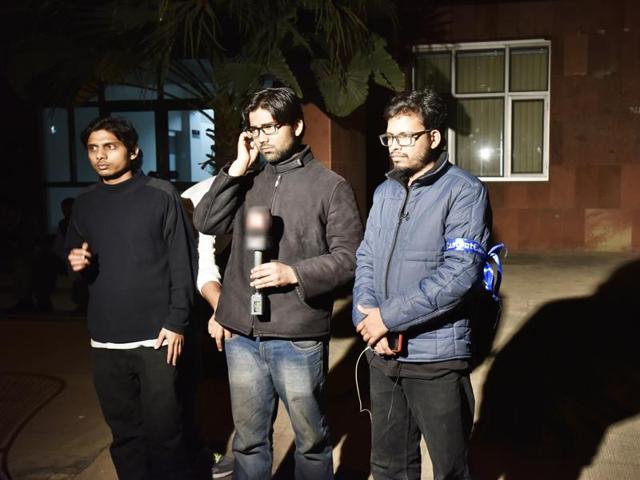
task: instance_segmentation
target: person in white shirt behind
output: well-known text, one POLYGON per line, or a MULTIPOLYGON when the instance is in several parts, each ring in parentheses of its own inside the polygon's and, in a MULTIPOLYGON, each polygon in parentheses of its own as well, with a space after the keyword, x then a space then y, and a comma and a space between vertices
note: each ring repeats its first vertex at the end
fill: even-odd
MULTIPOLYGON (((220 325, 215 319, 215 314, 221 290, 221 273, 215 257, 216 249, 216 243, 224 244, 224 242, 216 242, 216 236, 198 233, 197 247, 198 259, 197 290, 212 308, 212 314, 208 322, 207 328, 210 335, 215 340, 217 349, 222 352, 224 348, 224 339, 231 338, 231 332, 220 325)), ((232 474, 233 468, 233 456, 229 454, 224 455, 214 452, 214 464, 211 478, 222 478, 232 474)), ((182 198, 189 200, 195 207, 210 188, 215 175, 192 186, 181 194, 182 198)))
MULTIPOLYGON (((220 294, 221 288, 221 279, 220 270, 216 262, 215 255, 215 236, 198 233, 198 264, 197 287, 198 291, 209 304, 214 311, 208 323, 208 330, 212 338, 216 338, 214 333, 218 331, 217 327, 223 328, 215 321, 215 312, 220 294)), ((204 195, 209 189, 215 177, 211 177, 192 186, 181 194, 182 198, 190 200, 195 208, 204 195)), ((223 345, 222 338, 228 338, 230 332, 224 331, 220 340, 215 340, 219 351, 223 351, 223 345)))

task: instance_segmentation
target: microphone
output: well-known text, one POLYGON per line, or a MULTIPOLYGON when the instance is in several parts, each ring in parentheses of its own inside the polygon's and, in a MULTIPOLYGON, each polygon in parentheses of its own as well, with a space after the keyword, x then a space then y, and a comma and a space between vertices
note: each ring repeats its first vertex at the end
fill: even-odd
MULTIPOLYGON (((263 252, 267 250, 268 244, 268 233, 270 229, 272 221, 271 214, 268 208, 264 206, 253 206, 248 208, 245 219, 245 248, 250 251, 253 251, 254 263, 255 268, 263 263, 263 252)), ((251 315, 263 315, 264 305, 263 296, 261 292, 255 290, 251 297, 250 304, 251 315)))

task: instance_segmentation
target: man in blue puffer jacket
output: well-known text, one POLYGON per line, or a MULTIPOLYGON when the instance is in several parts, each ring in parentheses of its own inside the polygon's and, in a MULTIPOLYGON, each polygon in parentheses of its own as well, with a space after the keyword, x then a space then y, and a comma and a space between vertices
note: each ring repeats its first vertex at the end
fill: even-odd
POLYGON ((388 148, 393 167, 386 181, 377 188, 367 223, 365 237, 357 252, 353 320, 357 330, 373 351, 368 351, 372 413, 371 471, 375 479, 420 479, 420 435, 424 436, 432 462, 435 480, 471 478, 467 460, 468 439, 473 421, 474 399, 469 376, 471 352, 469 314, 474 293, 481 289, 484 260, 491 234, 491 215, 486 188, 478 179, 450 163, 444 147, 445 103, 434 91, 426 90, 402 93, 394 97, 384 112, 388 130, 380 136, 381 143, 388 148))

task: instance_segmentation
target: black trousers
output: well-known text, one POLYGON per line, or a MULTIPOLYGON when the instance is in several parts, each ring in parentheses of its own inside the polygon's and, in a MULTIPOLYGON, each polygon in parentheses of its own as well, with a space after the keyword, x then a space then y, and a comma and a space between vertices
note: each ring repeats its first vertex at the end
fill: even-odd
POLYGON ((370 378, 372 426, 371 471, 375 480, 420 480, 421 474, 420 437, 424 436, 432 462, 434 480, 467 480, 471 478, 468 465, 468 442, 473 420, 474 400, 469 375, 453 371, 434 379, 390 378, 374 367, 370 367, 370 378))
POLYGON ((191 459, 185 444, 181 404, 179 396, 177 368, 166 363, 167 346, 156 350, 149 347, 140 347, 135 349, 122 350, 94 348, 94 383, 105 420, 111 429, 113 440, 110 450, 113 462, 120 480, 192 479, 191 459))

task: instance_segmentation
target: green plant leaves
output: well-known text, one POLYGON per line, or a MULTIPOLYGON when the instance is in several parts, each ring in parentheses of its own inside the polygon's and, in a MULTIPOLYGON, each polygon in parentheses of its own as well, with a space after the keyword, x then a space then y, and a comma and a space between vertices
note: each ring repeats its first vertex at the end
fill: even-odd
POLYGON ((404 74, 396 62, 386 50, 386 41, 381 37, 374 35, 372 37, 373 50, 369 57, 373 73, 373 80, 377 84, 397 92, 402 91, 405 87, 405 78, 404 74))
POLYGON ((271 74, 293 90, 298 97, 302 98, 303 94, 302 90, 295 76, 291 70, 281 50, 279 49, 274 49, 271 53, 266 68, 267 72, 271 74))
POLYGON ((340 117, 348 115, 365 102, 368 92, 368 80, 371 73, 371 69, 361 56, 355 56, 345 70, 339 65, 323 59, 312 62, 311 68, 317 80, 318 87, 322 95, 326 110, 330 113, 340 117))
POLYGON ((397 64, 386 50, 386 41, 380 37, 373 35, 367 48, 357 51, 345 69, 337 62, 332 62, 326 59, 315 60, 310 66, 314 74, 327 111, 332 114, 340 117, 348 115, 365 102, 368 94, 368 83, 371 76, 377 84, 395 91, 401 91, 404 87, 405 80, 404 75, 397 64))

